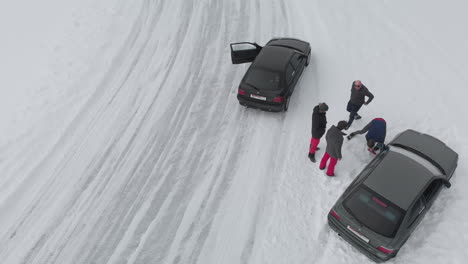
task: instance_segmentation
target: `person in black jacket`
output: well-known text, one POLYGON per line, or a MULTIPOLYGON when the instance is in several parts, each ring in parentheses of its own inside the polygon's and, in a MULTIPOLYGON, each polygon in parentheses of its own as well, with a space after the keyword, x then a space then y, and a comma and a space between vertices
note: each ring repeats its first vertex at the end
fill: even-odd
POLYGON ((312 117, 312 130, 311 128, 312 137, 310 143, 310 147, 309 151, 308 156, 311 161, 315 163, 316 161, 315 157, 315 153, 318 148, 317 147, 320 142, 321 137, 323 136, 326 130, 327 119, 326 118, 326 113, 328 110, 328 105, 325 103, 320 103, 314 107, 312 117))
POLYGON ((340 132, 348 125, 346 121, 339 121, 336 126, 333 125, 328 131, 326 135, 326 139, 327 143, 326 151, 320 162, 319 169, 321 170, 325 169, 328 160, 330 159, 330 162, 328 166, 327 173, 325 173, 329 176, 335 176, 334 171, 335 167, 337 163, 342 157, 342 152, 341 152, 343 141, 343 136, 347 134, 340 132))
POLYGON ((347 111, 350 112, 348 123, 348 128, 347 126, 346 131, 351 125, 355 119, 360 119, 361 117, 358 113, 363 104, 367 105, 373 100, 374 96, 368 89, 366 86, 364 86, 360 80, 357 80, 352 83, 351 94, 350 99, 347 105, 347 111), (368 98, 367 102, 365 99, 366 95, 368 98))

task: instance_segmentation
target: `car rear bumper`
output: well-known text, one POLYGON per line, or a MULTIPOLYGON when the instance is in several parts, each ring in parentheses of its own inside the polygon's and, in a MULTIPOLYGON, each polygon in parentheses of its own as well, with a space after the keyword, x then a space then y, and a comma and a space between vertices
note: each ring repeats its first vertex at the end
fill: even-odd
POLYGON ((342 238, 356 248, 362 253, 368 257, 375 262, 380 263, 388 260, 396 255, 396 251, 392 254, 388 255, 365 243, 349 233, 343 225, 338 222, 335 218, 329 214, 328 217, 328 223, 331 228, 342 238))
POLYGON ((249 108, 261 109, 261 110, 273 112, 280 112, 284 110, 284 104, 285 102, 278 103, 274 102, 265 102, 253 99, 251 99, 247 97, 238 95, 237 97, 239 101, 240 104, 249 108))

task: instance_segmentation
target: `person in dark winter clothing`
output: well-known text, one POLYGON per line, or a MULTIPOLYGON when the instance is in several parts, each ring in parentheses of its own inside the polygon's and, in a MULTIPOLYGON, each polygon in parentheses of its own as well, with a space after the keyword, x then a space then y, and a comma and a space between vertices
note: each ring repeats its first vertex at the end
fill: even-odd
POLYGON ((312 117, 312 130, 311 128, 312 137, 310 143, 310 147, 308 157, 312 162, 316 162, 315 155, 316 150, 322 136, 325 134, 327 121, 326 116, 326 111, 328 111, 328 105, 325 103, 321 103, 314 107, 312 117))
POLYGON ((341 131, 349 125, 346 121, 339 121, 337 126, 333 126, 327 131, 326 138, 327 144, 326 151, 324 155, 321 160, 319 168, 322 170, 325 169, 328 160, 330 159, 330 161, 326 175, 331 176, 335 176, 334 171, 335 167, 337 163, 342 157, 341 149, 343 142, 343 135, 347 135, 341 131))
POLYGON ((351 113, 350 114, 348 122, 348 127, 345 129, 348 129, 351 125, 355 119, 360 119, 361 117, 358 113, 363 104, 367 105, 373 100, 374 96, 368 89, 366 86, 364 86, 360 80, 357 80, 352 83, 351 94, 350 99, 347 105, 347 111, 351 113), (368 98, 367 102, 365 99, 366 95, 368 98))
POLYGON ((384 145, 386 134, 386 121, 382 118, 375 118, 362 129, 354 132, 350 134, 347 138, 349 140, 358 134, 363 134, 367 132, 365 137, 367 142, 368 150, 374 154, 376 154, 376 151, 381 150, 386 146, 384 145))

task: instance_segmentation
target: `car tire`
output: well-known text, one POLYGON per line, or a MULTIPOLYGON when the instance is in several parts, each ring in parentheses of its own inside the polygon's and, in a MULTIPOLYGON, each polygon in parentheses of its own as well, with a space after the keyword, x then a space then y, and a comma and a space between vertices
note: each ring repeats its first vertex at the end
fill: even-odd
POLYGON ((284 110, 285 112, 288 111, 289 104, 290 98, 290 96, 287 96, 284 104, 284 110))
POLYGON ((311 52, 309 52, 306 59, 305 67, 307 67, 309 65, 311 57, 311 52))

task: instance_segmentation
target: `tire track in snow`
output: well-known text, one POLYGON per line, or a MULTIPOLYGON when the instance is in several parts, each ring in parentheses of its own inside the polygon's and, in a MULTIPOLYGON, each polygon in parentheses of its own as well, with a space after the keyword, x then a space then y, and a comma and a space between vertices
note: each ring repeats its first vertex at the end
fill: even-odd
MULTIPOLYGON (((144 198, 145 197, 141 198, 142 195, 138 192, 135 194, 136 189, 137 191, 143 182, 145 187, 149 186, 153 183, 147 181, 153 180, 151 178, 152 174, 147 174, 145 173, 146 178, 145 176, 143 179, 136 179, 135 182, 131 181, 126 184, 125 189, 129 189, 133 191, 134 193, 133 195, 137 195, 139 197, 138 202, 140 203, 144 203, 144 198)), ((177 55, 170 56, 174 59, 170 62, 170 66, 167 71, 166 76, 166 80, 168 75, 167 73, 172 69, 172 68, 174 64, 177 57, 177 55)), ((180 38, 184 38, 185 34, 184 30, 177 33, 179 34, 178 35, 182 37, 175 39, 175 44, 180 44, 180 38)), ((134 170, 135 171, 131 174, 134 176, 141 176, 141 171, 137 171, 140 169, 138 164, 134 170), (136 174, 132 174, 136 172, 140 172, 140 173, 136 174)), ((166 188, 163 188, 163 190, 158 194, 162 197, 166 196, 167 194, 165 190, 166 188)), ((147 112, 148 112, 152 111, 151 106, 153 106, 155 101, 156 101, 157 97, 156 96, 151 105, 147 112)), ((117 202, 115 205, 119 212, 123 209, 118 207, 122 207, 117 202)), ((130 223, 133 219, 133 216, 129 215, 127 215, 130 223)), ((112 239, 110 238, 104 238, 103 240, 103 244, 107 242, 107 240, 112 239)), ((166 146, 167 145, 170 145, 171 141, 171 139, 167 141, 165 141, 166 146)), ((176 47, 172 50, 178 52, 179 47, 175 46, 176 47)), ((158 159, 162 156, 161 153, 151 153, 150 151, 150 154, 155 154, 160 155, 158 159)), ((138 209, 139 208, 135 205, 133 205, 135 209, 134 210, 135 213, 138 209)), ((112 231, 110 233, 109 231, 109 236, 113 236, 111 235, 116 233, 112 231)), ((131 198, 131 195, 130 197, 124 196, 124 200, 129 200, 126 198, 131 198)), ((154 150, 160 150, 152 146, 150 147, 154 150)), ((120 228, 120 233, 124 233, 126 232, 121 229, 120 228)), ((163 81, 162 85, 164 85, 165 81, 163 81)), ((143 153, 147 153, 146 149, 143 153)), ((163 146, 163 151, 165 148, 165 146, 163 146)), ((151 141, 153 141, 158 139, 154 139, 151 141)), ((170 191, 170 188, 166 189, 170 191)), ((164 141, 159 141, 160 142, 164 142, 164 141)), ((147 189, 146 191, 149 192, 147 189)), ((189 17, 191 16, 186 16, 189 17)), ((150 172, 152 171, 147 171, 150 172)))
MULTIPOLYGON (((73 153, 72 154, 73 156, 73 153)), ((43 241, 43 240, 42 239, 42 241, 43 241)))
MULTIPOLYGON (((209 134, 203 133, 197 135, 202 140, 207 137, 210 138, 214 138, 208 146, 204 147, 209 149, 211 148, 209 145, 215 145, 222 137, 216 134, 220 131, 214 128, 225 125, 227 117, 223 116, 219 116, 218 112, 212 111, 208 113, 210 116, 205 119, 210 120, 209 126, 201 128, 209 134)), ((178 204, 183 200, 188 201, 193 198, 187 196, 187 188, 191 188, 193 186, 182 183, 180 183, 186 186, 177 186, 176 193, 171 201, 167 201, 170 203, 167 207, 173 208, 177 208, 177 204, 178 204)), ((215 36, 220 34, 216 31, 212 32, 205 30, 214 28, 205 28, 201 35, 205 37, 198 41, 200 42, 198 48, 202 49, 205 44, 211 39, 215 36)), ((219 109, 218 111, 222 109, 222 112, 226 112, 224 102, 226 99, 226 94, 222 93, 221 97, 212 99, 216 102, 216 106, 211 108, 219 109)), ((216 199, 216 200, 211 207, 208 212, 204 211, 199 211, 199 215, 200 214, 206 215, 210 219, 214 213, 212 210, 217 210, 217 208, 221 199, 216 199)), ((201 233, 197 234, 197 243, 202 243, 206 236, 207 232, 203 230, 208 230, 206 228, 210 226, 209 222, 202 231, 201 229, 201 233)), ((177 225, 173 225, 173 230, 167 234, 167 238, 171 240, 174 238, 174 233, 179 233, 180 222, 177 222, 177 225)), ((167 233, 162 229, 167 229, 167 225, 159 224, 157 227, 155 223, 154 230, 150 232, 162 234, 167 233)), ((204 77, 199 78, 194 78, 192 81, 192 86, 202 86, 203 82, 205 82, 204 77)), ((218 85, 214 85, 204 88, 209 90, 213 94, 220 94, 218 85)), ((224 190, 226 184, 224 182, 229 181, 229 177, 223 177, 220 179, 214 178, 214 183, 221 181, 221 185, 224 190)), ((203 59, 207 54, 201 54, 199 58, 195 58, 193 66, 197 67, 199 63, 205 59, 203 59)), ((194 249, 189 247, 187 250, 192 251, 191 255, 192 260, 196 259, 197 252, 201 247, 194 249)), ((224 50, 224 47, 220 49, 218 46, 218 53, 219 54, 210 54, 209 56, 214 58, 218 58, 222 57, 219 53, 224 50)), ((203 105, 200 110, 196 109, 205 115, 207 110, 204 110, 207 106, 200 102, 197 102, 203 105)), ((167 214, 162 216, 174 220, 174 216, 169 212, 167 214)), ((218 60, 215 69, 219 69, 223 61, 218 60)), ((216 16, 205 16, 206 17, 210 17, 210 20, 219 21, 220 18, 217 19, 216 16)), ((214 172, 214 176, 224 169, 219 167, 214 172)), ((178 221, 183 221, 182 216, 175 216, 178 221)), ((173 151, 180 155, 181 151, 176 148, 173 151)), ((209 203, 208 199, 208 195, 204 200, 203 204, 209 203)), ((209 25, 208 21, 205 21, 199 25, 209 25)), ((204 117, 200 116, 195 126, 199 126, 198 122, 204 117)), ((202 72, 197 72, 192 75, 200 76, 202 72)), ((180 261, 181 257, 177 256, 174 261, 180 261)), ((210 12, 215 13, 221 14, 224 12, 212 11, 210 12)), ((193 100, 193 96, 188 96, 189 100, 193 100)), ((212 159, 208 155, 203 159, 212 159)), ((166 241, 164 246, 166 247, 170 244, 166 241)), ((185 138, 185 136, 183 135, 176 138, 185 138)), ((165 252, 164 247, 160 252, 165 252)), ((183 104, 176 102, 178 106, 183 104)), ((212 191, 208 192, 211 196, 212 191)), ((185 208, 180 210, 183 211, 187 209, 185 208)), ((187 122, 185 119, 183 125, 187 122)), ((184 115, 178 114, 179 117, 184 115)), ((209 188, 213 190, 213 186, 209 188)), ((189 231, 189 235, 193 231, 189 231)), ((153 248, 155 244, 151 244, 153 248)), ((199 152, 194 154, 199 155, 199 152)), ((190 181, 195 183, 195 180, 190 181)), ((176 172, 172 173, 170 174, 176 174, 176 172)), ((190 128, 189 131, 193 131, 190 128)), ((219 196, 219 193, 215 196, 219 196)), ((156 244, 159 241, 155 241, 156 244)), ((143 256, 139 258, 145 258, 143 256)), ((161 257, 165 258, 166 256, 161 257)), ((208 105, 208 109, 210 108, 208 105)), ((229 113, 229 109, 227 112, 229 113)), ((183 173, 182 171, 179 173, 183 173)), ((210 168, 207 169, 211 170, 210 168)))
MULTIPOLYGON (((112 231, 110 231, 105 233, 96 232, 96 237, 97 235, 101 237, 101 240, 97 238, 93 239, 93 236, 89 239, 94 242, 88 247, 95 246, 97 240, 98 242, 97 244, 102 244, 105 242, 111 242, 108 240, 112 240, 112 238, 108 237, 107 234, 115 233, 116 230, 108 229, 112 231), (100 241, 104 241, 103 242, 99 242, 100 241)), ((98 251, 99 248, 101 252, 101 254, 103 254, 102 247, 98 246, 96 249, 87 255, 88 259, 91 260, 96 259, 96 253, 92 253, 98 251)), ((103 167, 103 165, 99 165, 99 166, 95 165, 91 165, 90 168, 96 170, 100 171, 99 167, 103 167)), ((158 193, 162 198, 166 197, 169 193, 159 192, 158 193)), ((97 193, 96 194, 97 190, 93 190, 91 193, 97 195, 94 197, 95 199, 100 197, 97 193)), ((100 230, 102 229, 99 224, 92 228, 96 230, 100 230)), ((112 216, 117 217, 120 214, 114 211, 110 210, 112 212, 116 214, 112 216)), ((108 156, 112 153, 108 152, 107 152, 102 156, 104 157, 108 156)), ((100 184, 104 186, 109 183, 101 181, 100 184)), ((184 124, 186 122, 178 121, 176 118, 176 123, 180 123, 184 124)), ((81 249, 83 250, 81 251, 87 252, 88 250, 86 247, 81 249)), ((155 138, 156 143, 163 141, 156 138, 155 138)), ((103 158, 101 164, 105 163, 106 158, 103 158)), ((104 219, 105 221, 107 217, 100 217, 104 219)), ((167 145, 170 145, 170 141, 168 141, 167 145)), ((168 162, 168 161, 163 159, 163 162, 168 162)), ((130 185, 129 189, 130 189, 134 190, 130 185)), ((87 260, 85 259, 81 262, 86 262, 87 260)), ((147 218, 153 218, 151 215, 147 218)), ((174 141, 176 141, 177 137, 175 137, 174 141)), ((153 149, 157 149, 153 146, 152 147, 153 149)), ((154 156, 155 153, 154 153, 150 153, 154 156)), ((100 178, 104 175, 99 175, 100 178)), ((161 155, 161 153, 156 153, 157 154, 161 155)), ((170 122, 174 122, 172 119, 170 122)), ((157 163, 156 166, 160 166, 157 163)), ((108 224, 108 221, 104 223, 108 224)), ((113 99, 113 101, 115 97, 114 95, 113 99)), ((166 138, 168 137, 162 137, 164 138, 162 139, 166 138)), ((165 187, 169 187, 167 186, 162 186, 165 187)))
MULTIPOLYGON (((124 45, 124 49, 131 49, 135 46, 135 41, 140 33, 140 28, 142 27, 143 21, 147 19, 148 15, 142 15, 138 21, 137 19, 134 28, 129 36, 128 41, 126 45, 124 45)), ((28 264, 34 256, 38 249, 43 246, 45 240, 41 239, 36 244, 31 251, 25 261, 28 264)), ((42 203, 48 204, 46 203, 48 202, 43 200, 50 199, 50 196, 57 192, 56 188, 51 190, 47 190, 42 194, 42 198, 39 199, 37 203, 39 205, 42 203)), ((61 170, 69 165, 70 161, 76 153, 80 148, 79 147, 73 151, 68 153, 67 161, 61 164, 62 168, 55 172, 59 175, 62 173, 61 170)), ((96 175, 95 175, 94 171, 99 171, 104 159, 103 157, 96 167, 91 168, 92 172, 86 180, 88 183, 91 182, 96 175)), ((101 84, 104 87, 109 87, 105 83, 112 78, 116 77, 112 69, 107 76, 101 84)), ((102 96, 98 96, 98 93, 95 93, 95 95, 87 106, 91 107, 100 101, 95 101, 102 96)), ((114 95, 110 97, 110 102, 105 104, 110 104, 115 95, 118 94, 122 86, 121 86, 116 90, 114 95)), ((102 107, 99 108, 101 109, 97 111, 96 116, 97 117, 101 116, 105 109, 102 107)), ((56 176, 50 184, 52 185, 58 185, 54 182, 60 180, 60 177, 56 176)), ((70 204, 73 205, 80 196, 80 192, 72 200, 76 200, 70 204)), ((125 83, 128 79, 129 73, 125 74, 125 79, 121 82, 125 83)), ((64 209, 63 215, 56 220, 61 221, 62 217, 65 217, 66 211, 64 209)), ((105 156, 110 153, 109 147, 104 153, 104 157, 105 156)), ((132 63, 130 68, 128 72, 131 72, 135 65, 132 63)), ((92 131, 91 131, 86 135, 84 136, 85 138, 89 136, 92 131)), ((126 56, 122 56, 121 58, 117 58, 116 62, 120 59, 126 56)), ((33 213, 31 209, 28 215, 33 213)), ((143 12, 146 9, 142 9, 143 12)), ((48 233, 53 231, 47 231, 48 233)), ((58 249, 57 252, 61 252, 58 249)), ((90 113, 85 113, 86 115, 90 113)), ((56 227, 54 225, 52 228, 56 227)), ((117 69, 120 67, 116 67, 117 69)))

